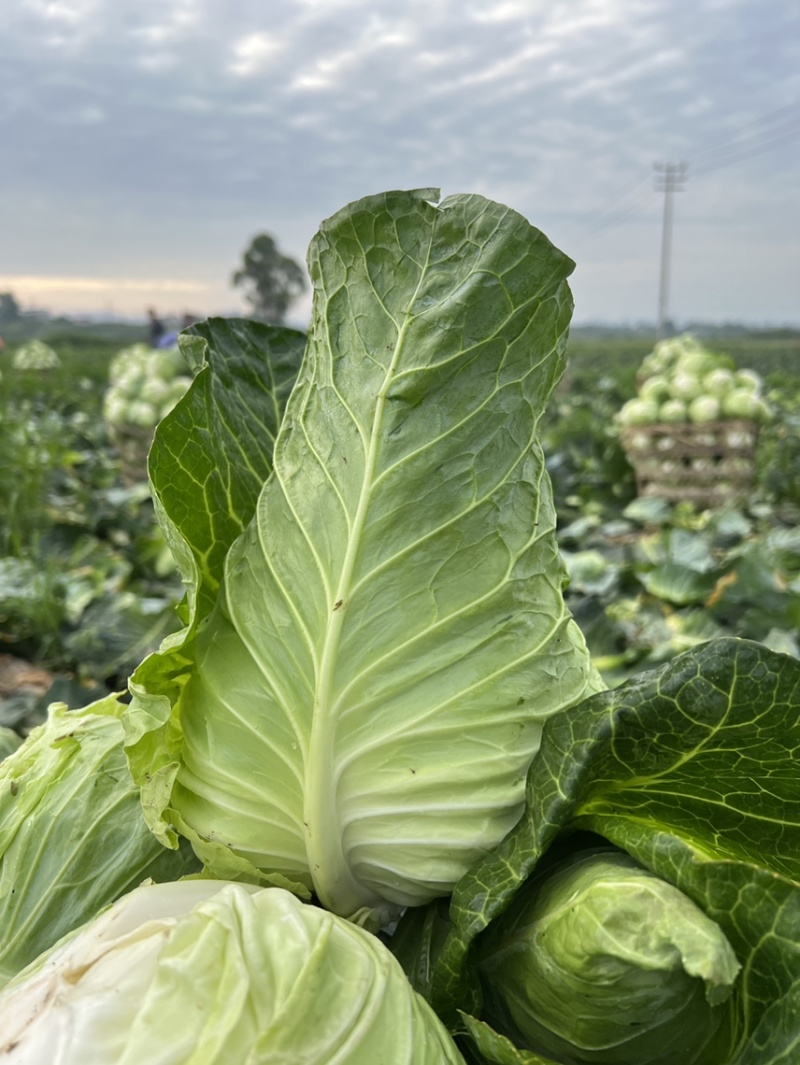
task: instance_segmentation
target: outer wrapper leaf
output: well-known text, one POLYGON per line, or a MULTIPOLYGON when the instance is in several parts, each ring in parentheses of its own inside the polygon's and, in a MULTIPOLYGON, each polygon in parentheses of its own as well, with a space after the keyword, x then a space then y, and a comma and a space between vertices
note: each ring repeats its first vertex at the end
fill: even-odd
MULTIPOLYGON (((432 1002, 457 1026, 459 1009, 480 1018, 481 999, 470 945, 509 904, 554 842, 569 848, 569 832, 584 829, 605 837, 684 892, 722 928, 743 967, 738 999, 735 1065, 766 1065, 789 1060, 800 1038, 800 1024, 795 1008, 800 967, 800 785, 795 766, 800 736, 800 662, 747 641, 725 639, 710 642, 611 691, 598 694, 549 721, 528 777, 528 805, 524 817, 494 853, 475 865, 455 889, 450 912, 452 927, 436 959, 429 960, 432 1002)), ((487 1051, 485 1061, 501 1061, 487 1051)))
POLYGON ((165 849, 148 830, 142 815, 138 789, 131 778, 123 747, 123 730, 119 720, 122 706, 113 695, 78 711, 69 711, 62 703, 51 706, 47 723, 34 730, 22 745, 0 764, 0 985, 52 944, 147 878, 171 880, 198 869, 192 853, 165 849))
POLYGON ((508 1038, 493 1030, 489 1025, 466 1013, 461 1013, 461 1020, 465 1033, 469 1035, 472 1047, 478 1051, 477 1056, 470 1055, 467 1049, 468 1061, 477 1061, 482 1065, 486 1061, 499 1065, 558 1065, 553 1059, 530 1051, 519 1050, 508 1038))
POLYGON ((192 326, 178 337, 181 352, 198 373, 187 394, 158 426, 148 462, 153 497, 161 523, 187 584, 191 609, 194 613, 196 595, 201 595, 200 612, 208 611, 221 581, 225 556, 230 546, 251 519, 261 487, 271 471, 274 444, 285 403, 296 379, 306 342, 305 333, 243 319, 212 318, 192 326))
POLYGON ((308 254, 315 300, 306 358, 276 443, 274 473, 263 489, 254 521, 229 552, 218 606, 198 631, 189 665, 178 664, 172 689, 154 682, 147 667, 138 674, 131 720, 131 759, 155 826, 169 820, 190 835, 218 876, 229 866, 224 849, 257 870, 304 883, 337 913, 421 903, 448 892, 471 863, 499 841, 521 813, 525 774, 546 718, 596 687, 581 634, 563 604, 565 572, 557 552, 551 491, 537 439, 538 419, 562 370, 571 299, 565 279, 574 265, 517 213, 477 196, 455 196, 434 207, 428 191, 388 193, 353 203, 323 225, 308 254))
MULTIPOLYGON (((272 468, 274 443, 287 398, 296 380, 307 337, 299 331, 243 319, 211 318, 184 331, 179 338, 180 351, 197 374, 190 389, 170 414, 159 423, 149 457, 149 472, 155 510, 186 585, 185 629, 166 638, 158 654, 150 655, 134 673, 130 687, 138 694, 137 714, 124 717, 127 743, 136 743, 140 761, 146 765, 147 790, 143 797, 144 811, 161 842, 174 848, 178 844, 173 819, 160 817, 170 795, 176 765, 171 752, 180 742, 180 726, 169 715, 192 659, 192 644, 197 623, 207 616, 217 596, 229 547, 253 517, 259 493, 272 468)), ((258 875, 250 864, 227 853, 216 860, 218 874, 232 878, 258 875)), ((218 851, 212 842, 196 839, 196 847, 202 858, 218 851)), ((284 885, 284 878, 271 878, 284 885)))

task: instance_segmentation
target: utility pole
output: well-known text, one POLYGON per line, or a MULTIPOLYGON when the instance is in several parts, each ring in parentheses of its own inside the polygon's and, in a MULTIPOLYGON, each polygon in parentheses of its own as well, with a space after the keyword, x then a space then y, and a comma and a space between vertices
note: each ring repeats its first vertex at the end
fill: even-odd
POLYGON ((657 336, 659 340, 664 338, 668 321, 669 281, 672 237, 673 193, 682 190, 686 179, 687 167, 686 163, 655 163, 656 191, 664 191, 660 273, 657 324, 657 336))

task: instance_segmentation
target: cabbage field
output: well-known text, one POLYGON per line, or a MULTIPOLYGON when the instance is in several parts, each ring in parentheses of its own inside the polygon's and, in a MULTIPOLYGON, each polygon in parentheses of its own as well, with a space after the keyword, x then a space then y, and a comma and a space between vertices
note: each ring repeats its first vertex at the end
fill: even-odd
MULTIPOLYGON (((215 317, 186 329, 175 348, 153 352, 131 335, 48 335, 9 344, 0 372, 0 637, 0 1062, 95 1065, 134 1062, 466 1062, 475 1065, 765 1065, 798 1061, 800 997, 800 342, 797 335, 687 333, 656 345, 651 336, 570 330, 572 262, 517 213, 484 198, 422 191, 366 197, 324 221, 308 252, 315 303, 308 331, 215 317), (644 489, 629 434, 641 434, 641 450, 680 431, 738 433, 744 423, 758 438, 751 469, 722 486, 714 507, 644 489)), ((683 456, 679 482, 702 481, 706 452, 683 456)))

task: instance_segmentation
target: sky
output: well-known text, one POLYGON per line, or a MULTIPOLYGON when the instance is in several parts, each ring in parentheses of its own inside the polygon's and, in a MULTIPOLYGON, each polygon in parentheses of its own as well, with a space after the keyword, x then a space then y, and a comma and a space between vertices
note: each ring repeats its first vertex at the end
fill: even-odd
MULTIPOLYGON (((641 323, 656 319, 664 200, 654 165, 686 163, 686 178, 675 193, 668 311, 673 320, 800 325, 800 5, 786 0, 144 0, 0 0, 0 291, 13 291, 24 308, 141 316, 150 304, 165 314, 242 313, 245 303, 230 281, 252 236, 264 231, 301 264, 320 221, 362 196, 393 188, 439 187, 443 194, 479 193, 517 209, 574 260, 575 322, 641 323)), ((292 308, 292 325, 307 322, 310 296, 292 308)))

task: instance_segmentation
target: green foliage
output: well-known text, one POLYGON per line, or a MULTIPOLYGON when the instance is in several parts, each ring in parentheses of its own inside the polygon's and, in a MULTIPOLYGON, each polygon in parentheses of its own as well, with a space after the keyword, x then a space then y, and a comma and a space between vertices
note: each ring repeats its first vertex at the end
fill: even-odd
POLYGON ((282 324, 292 302, 306 290, 307 284, 306 276, 302 269, 294 260, 280 252, 273 237, 263 232, 254 237, 244 254, 242 266, 232 275, 233 286, 242 287, 255 319, 274 324, 282 324))
MULTIPOLYGON (((569 349, 570 373, 578 380, 601 373, 612 376, 624 385, 625 399, 634 395, 636 373, 645 356, 653 349, 656 338, 652 333, 633 333, 623 330, 592 330, 587 328, 573 327, 570 334, 569 349)), ((704 343, 714 350, 729 356, 737 369, 751 368, 766 380, 775 375, 786 375, 795 380, 800 376, 800 330, 772 331, 768 330, 752 331, 731 328, 712 331, 698 327, 692 327, 691 331, 704 343)))
POLYGON ((633 471, 621 447, 613 420, 624 395, 624 385, 609 375, 593 373, 579 379, 569 374, 556 392, 542 419, 542 443, 552 484, 559 520, 562 524, 588 511, 595 514, 616 512, 635 497, 636 489, 633 471))
POLYGON ((193 610, 198 595, 208 610, 221 583, 226 552, 252 518, 260 489, 271 471, 274 443, 288 397, 295 383, 305 347, 305 333, 241 319, 212 319, 194 326, 181 336, 180 345, 187 362, 198 370, 194 386, 172 415, 160 424, 150 459, 150 473, 156 505, 170 545, 181 565, 193 610), (247 461, 242 464, 242 446, 247 448, 247 461))
POLYGON ((2 292, 0 295, 0 326, 5 326, 11 323, 16 323, 20 317, 21 309, 12 292, 2 292))
MULTIPOLYGON (((85 683, 118 688, 147 651, 153 648, 178 621, 173 609, 182 589, 173 563, 163 570, 165 543, 157 525, 146 484, 128 488, 121 485, 119 459, 108 440, 100 410, 108 372, 108 349, 104 345, 59 353, 61 366, 44 374, 7 367, 0 396, 0 514, 0 632, 6 650, 60 675, 57 684, 69 675, 79 677, 82 690, 69 691, 70 701, 86 702, 85 683)), ((7 700, 6 721, 22 728, 41 716, 42 700, 31 695, 7 700)))
POLYGON ((566 600, 587 638, 594 662, 609 685, 616 685, 634 672, 666 660, 706 640, 729 634, 760 641, 777 649, 800 655, 795 633, 800 623, 800 536, 771 509, 763 507, 758 514, 732 509, 698 511, 686 504, 674 506, 653 498, 631 502, 621 517, 605 521, 601 516, 584 515, 559 531, 571 581, 566 600))
POLYGON ((52 526, 52 519, 47 506, 47 497, 57 478, 78 460, 64 432, 63 420, 58 412, 40 408, 27 400, 17 404, 7 403, 0 419, 0 451, 6 460, 0 465, 0 507, 4 520, 0 527, 0 555, 20 555, 26 547, 37 550, 44 532, 52 526))
POLYGON ((777 378, 779 382, 768 391, 768 398, 775 416, 761 431, 757 453, 757 473, 758 483, 766 499, 790 520, 800 521, 800 379, 782 376, 777 378))

